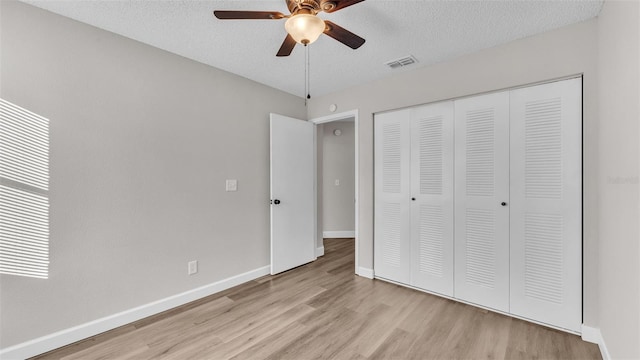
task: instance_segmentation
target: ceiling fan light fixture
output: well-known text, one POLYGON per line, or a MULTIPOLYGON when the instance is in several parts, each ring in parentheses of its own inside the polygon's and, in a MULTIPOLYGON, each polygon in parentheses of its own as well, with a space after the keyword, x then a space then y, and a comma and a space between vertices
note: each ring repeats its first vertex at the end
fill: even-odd
POLYGON ((286 30, 296 42, 305 45, 313 43, 325 30, 325 22, 320 18, 311 14, 298 14, 292 16, 286 21, 285 26, 286 30))

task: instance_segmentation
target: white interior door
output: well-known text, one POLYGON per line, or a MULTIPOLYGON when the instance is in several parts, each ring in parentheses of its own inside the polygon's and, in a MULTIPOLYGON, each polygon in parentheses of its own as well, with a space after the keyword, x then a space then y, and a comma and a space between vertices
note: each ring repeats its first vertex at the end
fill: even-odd
POLYGON ((581 79, 573 79, 511 91, 511 98, 511 244, 511 313, 574 331, 581 331, 581 199, 582 193, 581 168, 581 128, 582 114, 581 79))
POLYGON ((409 120, 410 110, 407 109, 380 114, 376 114, 374 124, 374 134, 375 154, 374 169, 375 189, 374 254, 375 276, 403 283, 410 284, 411 275, 410 268, 411 263, 410 230, 410 149, 409 120))
POLYGON ((271 274, 276 274, 315 260, 315 232, 314 227, 315 205, 314 200, 315 194, 314 127, 313 123, 276 114, 270 114, 271 162, 271 274))
POLYGON ((499 92, 455 101, 455 281, 455 297, 470 302, 502 311, 509 312, 509 132, 509 92, 499 92))
POLYGON ((453 191, 454 171, 453 167, 454 155, 453 140, 454 109, 453 100, 417 107, 411 109, 411 269, 411 285, 448 296, 453 296, 453 191))

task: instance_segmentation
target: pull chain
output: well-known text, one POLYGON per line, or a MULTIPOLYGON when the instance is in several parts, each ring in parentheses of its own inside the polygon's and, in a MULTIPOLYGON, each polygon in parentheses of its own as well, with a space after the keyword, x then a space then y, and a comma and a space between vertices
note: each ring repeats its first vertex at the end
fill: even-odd
POLYGON ((306 93, 305 100, 305 106, 307 105, 307 101, 311 98, 310 93, 310 73, 309 46, 305 44, 305 95, 306 93))

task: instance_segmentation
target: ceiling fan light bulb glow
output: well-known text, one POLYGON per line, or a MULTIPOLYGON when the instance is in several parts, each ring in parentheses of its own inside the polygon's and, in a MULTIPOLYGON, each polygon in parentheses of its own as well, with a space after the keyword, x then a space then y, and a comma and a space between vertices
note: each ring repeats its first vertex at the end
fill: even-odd
POLYGON ((286 21, 285 26, 286 30, 296 42, 305 45, 313 43, 325 30, 325 24, 323 20, 315 15, 307 14, 299 14, 291 17, 286 21))

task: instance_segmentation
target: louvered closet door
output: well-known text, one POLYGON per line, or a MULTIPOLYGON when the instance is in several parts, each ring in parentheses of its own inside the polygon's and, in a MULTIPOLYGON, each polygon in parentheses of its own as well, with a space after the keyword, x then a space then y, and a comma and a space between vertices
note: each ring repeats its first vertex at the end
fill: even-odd
POLYGON ((511 91, 511 200, 511 313, 574 331, 580 331, 581 319, 581 165, 581 133, 582 109, 581 78, 564 81, 511 91))
POLYGON ((455 101, 455 237, 455 297, 469 302, 503 311, 509 311, 509 168, 509 92, 502 92, 455 101))
POLYGON ((411 285, 448 296, 453 296, 453 120, 453 100, 448 102, 432 104, 411 109, 411 281, 411 285))
POLYGON ((410 172, 409 167, 410 155, 409 110, 400 110, 376 115, 374 121, 375 165, 375 188, 374 192, 375 198, 374 246, 375 276, 408 284, 410 283, 410 245, 409 218, 410 204, 409 181, 410 172))

